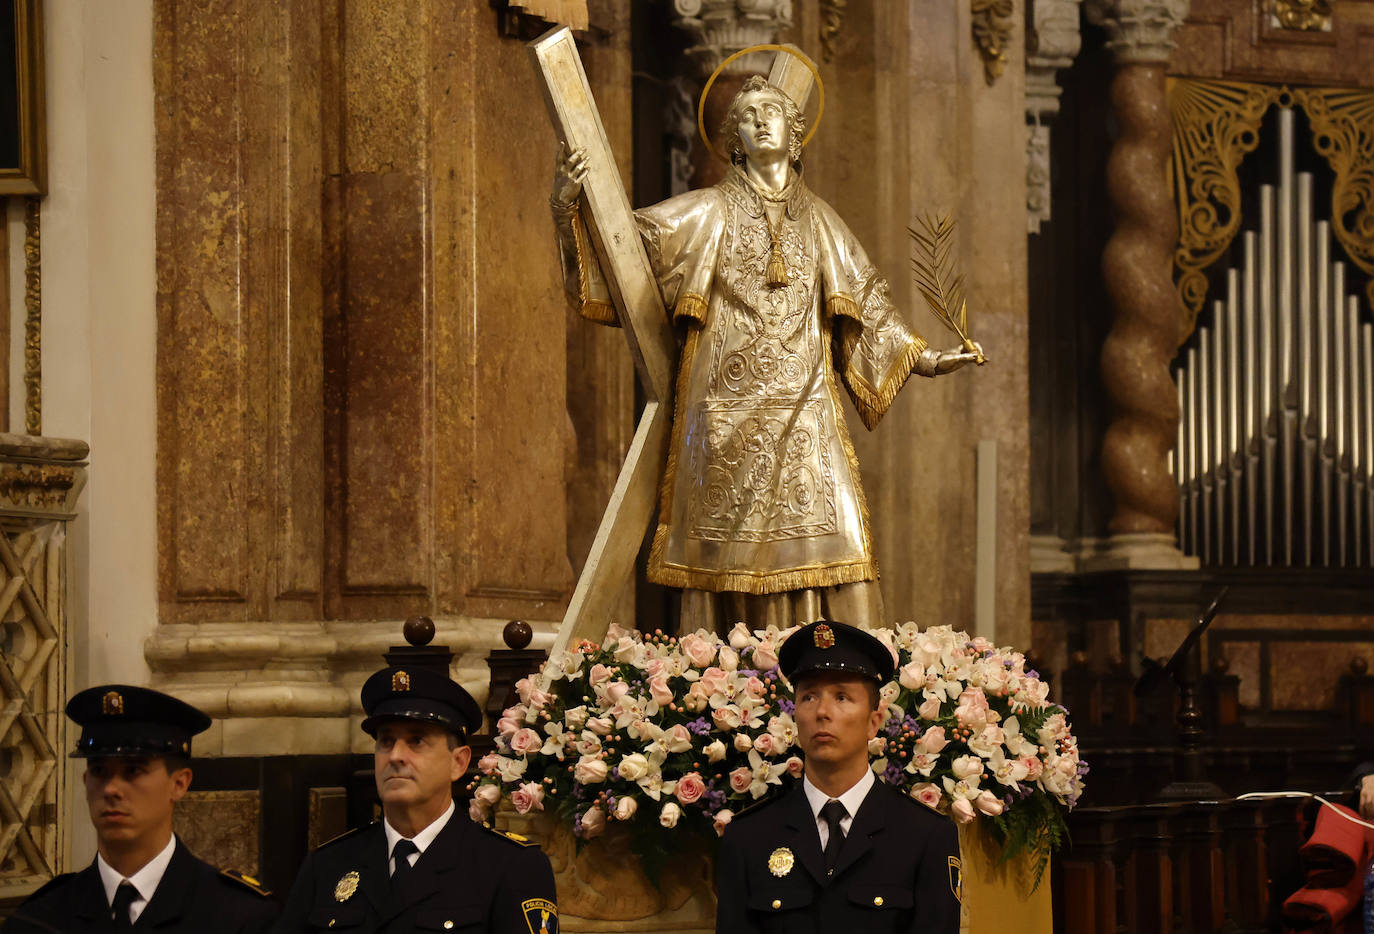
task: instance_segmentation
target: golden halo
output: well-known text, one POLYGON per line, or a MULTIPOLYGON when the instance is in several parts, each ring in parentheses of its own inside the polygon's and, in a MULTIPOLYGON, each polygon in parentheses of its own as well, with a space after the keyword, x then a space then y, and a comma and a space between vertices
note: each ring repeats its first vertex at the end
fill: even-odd
POLYGON ((806 56, 795 49, 776 44, 762 44, 743 49, 727 57, 715 70, 707 81, 699 98, 697 121, 699 133, 708 150, 718 158, 729 163, 729 157, 723 153, 711 142, 704 125, 704 109, 705 101, 714 83, 725 68, 733 62, 745 55, 759 51, 770 51, 784 52, 793 56, 802 62, 812 74, 815 81, 817 92, 817 112, 812 126, 802 142, 802 149, 815 134, 824 111, 824 89, 822 80, 815 64, 806 56))

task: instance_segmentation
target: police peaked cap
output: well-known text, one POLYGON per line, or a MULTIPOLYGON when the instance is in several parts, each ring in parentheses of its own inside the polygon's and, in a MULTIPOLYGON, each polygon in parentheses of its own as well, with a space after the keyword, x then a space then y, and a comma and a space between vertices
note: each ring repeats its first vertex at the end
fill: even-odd
POLYGON ((361 694, 362 704, 367 716, 360 727, 374 737, 383 720, 408 719, 434 723, 463 737, 481 728, 483 714, 476 702, 466 690, 445 675, 420 667, 390 667, 372 674, 364 684, 361 694))
POLYGON ((78 693, 70 699, 65 709, 67 716, 83 729, 71 758, 134 757, 170 755, 190 756, 191 738, 209 728, 212 720, 200 710, 172 696, 143 687, 112 684, 91 687, 78 693))
POLYGON ((818 621, 802 627, 791 634, 782 644, 778 652, 779 666, 784 676, 795 685, 797 678, 811 673, 827 671, 855 675, 884 684, 892 679, 896 666, 891 650, 882 642, 869 633, 848 624, 831 621, 818 621))

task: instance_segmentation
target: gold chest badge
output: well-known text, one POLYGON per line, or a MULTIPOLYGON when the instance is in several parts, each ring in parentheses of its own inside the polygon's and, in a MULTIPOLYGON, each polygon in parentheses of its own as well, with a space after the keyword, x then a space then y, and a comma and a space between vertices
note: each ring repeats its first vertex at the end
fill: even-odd
POLYGON ((791 850, 785 847, 779 847, 770 854, 768 861, 768 868, 775 877, 784 877, 791 871, 795 863, 795 857, 791 850))
POLYGON ((334 891, 334 896, 337 902, 345 902, 356 892, 360 878, 358 871, 349 871, 339 879, 334 891))

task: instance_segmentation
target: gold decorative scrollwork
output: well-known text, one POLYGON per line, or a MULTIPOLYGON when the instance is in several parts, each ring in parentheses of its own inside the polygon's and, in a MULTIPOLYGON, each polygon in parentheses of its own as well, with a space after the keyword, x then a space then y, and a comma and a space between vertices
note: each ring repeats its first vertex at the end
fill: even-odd
POLYGON ((836 51, 836 42, 842 30, 848 0, 819 0, 821 23, 819 29, 819 39, 822 51, 822 60, 827 64, 832 62, 836 51))
POLYGON ((1331 18, 1332 12, 1329 0, 1272 0, 1270 10, 1282 28, 1291 30, 1310 31, 1329 31, 1331 27, 1331 18))
POLYGON ((1204 270, 1226 250, 1241 225, 1241 194, 1236 170, 1244 157, 1258 146, 1260 124, 1267 109, 1281 95, 1281 89, 1254 84, 1170 79, 1167 95, 1174 124, 1174 154, 1171 166, 1171 182, 1179 219, 1179 242, 1174 255, 1179 274, 1177 285, 1184 311, 1180 340, 1186 340, 1206 299, 1208 283, 1204 270))
MULTIPOLYGON (((1292 96, 1305 110, 1312 128, 1314 148, 1329 162, 1334 174, 1331 222, 1332 230, 1350 260, 1367 274, 1374 276, 1374 92, 1363 90, 1333 89, 1295 89, 1292 96)), ((1367 298, 1374 305, 1374 278, 1366 287, 1367 298)))
POLYGON ((30 196, 26 199, 25 212, 26 235, 24 247, 25 263, 25 303, 26 309, 24 366, 25 402, 25 429, 28 434, 39 436, 42 432, 41 380, 42 370, 41 345, 41 273, 40 198, 30 196))
POLYGON ((1014 6, 1012 0, 972 0, 972 28, 973 36, 984 62, 985 79, 991 86, 1005 69, 1007 48, 1012 34, 1014 6))

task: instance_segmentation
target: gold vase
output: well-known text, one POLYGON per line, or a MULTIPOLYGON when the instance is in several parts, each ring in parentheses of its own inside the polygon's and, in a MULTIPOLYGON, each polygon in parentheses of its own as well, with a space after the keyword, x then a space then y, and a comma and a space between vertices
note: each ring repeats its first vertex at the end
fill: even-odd
POLYGON ((1038 888, 1032 889, 1034 881, 1034 862, 1029 854, 1023 853, 1004 863, 1000 863, 1001 849, 986 826, 987 822, 981 819, 959 827, 962 869, 962 913, 961 934, 996 934, 1013 928, 1019 934, 1052 934, 1053 924, 1050 867, 1046 867, 1038 888))

